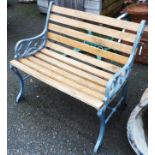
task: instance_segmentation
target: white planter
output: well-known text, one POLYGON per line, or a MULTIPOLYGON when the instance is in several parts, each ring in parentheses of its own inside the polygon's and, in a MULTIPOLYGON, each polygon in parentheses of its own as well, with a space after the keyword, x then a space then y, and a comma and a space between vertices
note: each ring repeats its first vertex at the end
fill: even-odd
POLYGON ((148 112, 147 114, 148 106, 148 89, 146 89, 141 99, 139 104, 135 107, 133 111, 132 111, 127 124, 127 134, 128 140, 131 146, 137 155, 147 155, 148 153, 148 147, 147 140, 148 134, 147 136, 148 129, 147 122, 148 112))

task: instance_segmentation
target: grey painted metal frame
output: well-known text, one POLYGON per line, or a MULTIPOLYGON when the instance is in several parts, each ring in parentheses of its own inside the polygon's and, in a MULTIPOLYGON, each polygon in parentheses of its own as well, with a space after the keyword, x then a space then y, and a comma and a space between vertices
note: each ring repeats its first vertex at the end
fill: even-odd
POLYGON ((18 69, 11 65, 10 64, 10 69, 16 74, 19 79, 19 89, 20 87, 19 92, 16 98, 16 102, 18 103, 24 96, 24 79, 22 75, 20 73, 18 69))
MULTIPOLYGON (((112 79, 109 80, 106 86, 105 95, 104 99, 103 97, 104 106, 100 108, 97 112, 97 116, 99 117, 100 123, 99 134, 94 149, 94 153, 96 153, 103 142, 104 137, 105 133, 105 127, 114 113, 115 113, 120 105, 126 101, 128 79, 132 68, 134 59, 136 52, 137 47, 139 46, 139 42, 143 32, 145 25, 145 21, 142 21, 139 27, 132 51, 127 64, 118 72, 114 75, 112 79), (123 89, 121 98, 118 102, 115 107, 110 107, 110 102, 114 99, 121 89, 123 89), (110 114, 105 118, 105 112, 107 109, 111 110, 110 114)), ((49 5, 48 11, 47 15, 44 29, 42 33, 35 37, 21 40, 16 44, 15 49, 15 59, 24 58, 34 54, 44 48, 47 40, 48 25, 49 15, 50 17, 51 8, 53 4, 52 0, 49 5)), ((20 90, 17 96, 16 101, 17 103, 23 96, 24 98, 24 81, 30 76, 23 77, 18 70, 18 69, 11 65, 10 67, 13 72, 18 76, 19 80, 19 82, 20 90)), ((123 18, 127 15, 122 15, 119 19, 123 18)))
POLYGON ((142 33, 143 33, 146 21, 144 20, 142 20, 138 29, 136 38, 133 46, 132 51, 127 64, 125 64, 123 68, 113 76, 113 78, 109 80, 106 86, 105 94, 105 98, 103 98, 104 106, 99 109, 97 113, 98 116, 100 120, 100 126, 98 138, 96 144, 94 148, 94 153, 96 153, 103 142, 105 131, 105 127, 108 122, 113 114, 117 111, 118 107, 122 104, 125 103, 127 94, 128 80, 130 74, 133 66, 133 63, 136 52, 137 47, 138 48, 141 37, 142 37, 142 33), (124 86, 121 98, 120 99, 116 105, 115 107, 109 107, 110 102, 114 99, 119 92, 123 86, 124 86), (107 108, 111 110, 111 113, 107 116, 106 120, 104 115, 107 108))
POLYGON ((46 19, 45 24, 45 25, 44 29, 42 33, 34 37, 26 39, 21 40, 18 42, 17 43, 15 47, 15 57, 14 55, 15 59, 17 59, 27 57, 34 54, 39 51, 43 48, 44 48, 47 40, 48 24, 50 14, 52 5, 53 5, 53 1, 51 1, 49 5, 49 6, 46 19))
MULTIPOLYGON (((48 11, 45 23, 45 25, 44 29, 42 33, 36 36, 31 38, 25 39, 18 41, 16 45, 15 46, 15 53, 14 58, 17 59, 24 58, 34 54, 38 52, 43 48, 44 48, 47 40, 48 25, 49 15, 50 17, 51 8, 53 4, 53 1, 51 1, 49 5, 48 11)), ((11 65, 10 64, 10 69, 16 74, 19 79, 19 92, 16 98, 16 102, 18 103, 24 96, 24 82, 27 78, 31 77, 29 75, 25 77, 22 76, 18 69, 11 65)))

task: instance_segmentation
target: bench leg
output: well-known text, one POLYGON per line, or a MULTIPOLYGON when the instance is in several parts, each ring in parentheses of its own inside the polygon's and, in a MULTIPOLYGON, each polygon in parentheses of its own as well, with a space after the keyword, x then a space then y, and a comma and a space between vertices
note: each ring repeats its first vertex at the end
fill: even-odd
POLYGON ((10 64, 10 69, 16 74, 19 79, 19 89, 20 87, 19 92, 16 98, 16 102, 18 103, 24 96, 24 80, 22 76, 18 70, 18 69, 11 65, 10 64))
POLYGON ((97 153, 97 152, 99 148, 103 142, 105 131, 105 124, 106 126, 105 121, 104 111, 100 111, 100 109, 97 114, 100 120, 100 126, 98 138, 93 151, 95 152, 93 153, 97 153))
MULTIPOLYGON (((127 81, 122 91, 122 95, 121 99, 118 102, 116 106, 112 108, 107 106, 107 107, 106 106, 102 108, 102 109, 97 112, 97 114, 100 120, 100 126, 98 138, 94 148, 94 153, 97 153, 98 150, 102 143, 103 143, 105 131, 105 127, 108 122, 112 116, 117 110, 120 105, 124 103, 125 105, 126 103, 127 93, 128 85, 128 81, 127 81), (109 114, 107 118, 105 118, 105 112, 106 108, 111 108, 110 109, 112 110, 110 114, 109 114)), ((107 102, 106 105, 108 105, 107 102)))

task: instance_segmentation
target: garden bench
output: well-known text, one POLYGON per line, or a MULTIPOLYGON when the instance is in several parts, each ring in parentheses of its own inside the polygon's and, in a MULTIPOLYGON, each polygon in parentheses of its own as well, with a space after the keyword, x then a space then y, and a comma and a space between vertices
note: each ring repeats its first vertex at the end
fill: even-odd
POLYGON ((55 5, 51 1, 48 11, 44 31, 39 35, 35 37, 19 41, 15 47, 15 57, 10 63, 11 68, 19 78, 20 86, 20 90, 16 99, 17 103, 24 95, 24 82, 28 78, 23 76, 19 70, 20 70, 53 87, 91 106, 97 110, 97 114, 100 120, 100 124, 99 135, 94 150, 95 153, 103 142, 105 126, 113 114, 121 104, 125 102, 127 90, 127 81, 133 65, 133 62, 145 24, 145 20, 139 24, 123 20, 119 20, 114 18, 98 15, 61 7, 55 5), (121 97, 115 106, 110 106, 110 104, 115 98, 121 92, 121 97), (108 108, 110 111, 109 115, 105 117, 105 112, 108 108), (96 55, 102 58, 100 59, 96 59, 96 55))

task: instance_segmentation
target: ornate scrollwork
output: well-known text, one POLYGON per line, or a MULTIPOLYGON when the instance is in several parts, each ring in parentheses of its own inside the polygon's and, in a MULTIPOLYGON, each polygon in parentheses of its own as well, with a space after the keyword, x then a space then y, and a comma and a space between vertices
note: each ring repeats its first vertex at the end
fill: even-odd
POLYGON ((113 96, 118 92, 125 82, 129 76, 131 70, 131 66, 130 65, 126 65, 121 69, 122 70, 114 75, 114 76, 107 84, 106 90, 105 94, 107 99, 112 99, 113 96))
POLYGON ((22 40, 18 41, 15 47, 15 56, 13 56, 17 59, 27 57, 34 54, 35 53, 41 50, 45 45, 47 39, 46 34, 47 36, 48 27, 48 23, 51 11, 51 8, 54 2, 52 0, 49 4, 49 9, 48 7, 47 15, 45 23, 45 26, 43 32, 39 35, 35 37, 22 40))
POLYGON ((46 38, 45 33, 44 35, 43 33, 39 35, 33 38, 32 38, 21 40, 18 42, 17 43, 15 47, 15 57, 16 59, 26 57, 31 55, 35 53, 43 48, 46 42, 46 38))

